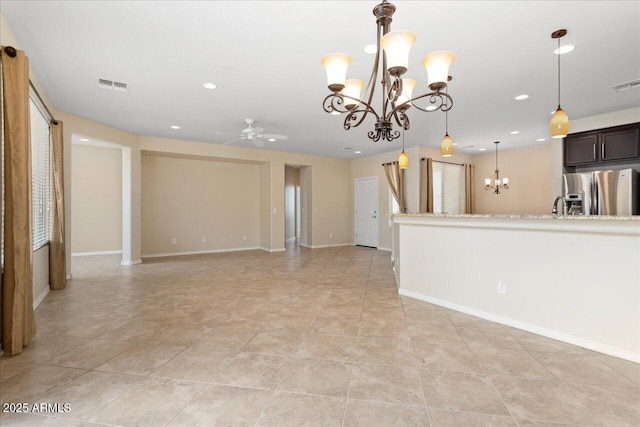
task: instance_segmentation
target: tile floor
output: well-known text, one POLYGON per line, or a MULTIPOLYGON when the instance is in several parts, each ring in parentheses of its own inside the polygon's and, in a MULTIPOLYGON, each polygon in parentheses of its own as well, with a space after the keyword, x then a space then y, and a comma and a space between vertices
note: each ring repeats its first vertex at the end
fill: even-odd
POLYGON ((628 362, 397 295, 388 252, 350 247, 310 250, 294 247, 284 253, 270 254, 261 251, 152 259, 139 266, 120 267, 116 256, 74 258, 74 278, 65 290, 51 292, 37 310, 38 335, 20 356, 0 358, 0 400, 4 403, 69 403, 70 412, 18 414, 0 413, 1 426, 385 426, 640 426, 640 365, 628 362))

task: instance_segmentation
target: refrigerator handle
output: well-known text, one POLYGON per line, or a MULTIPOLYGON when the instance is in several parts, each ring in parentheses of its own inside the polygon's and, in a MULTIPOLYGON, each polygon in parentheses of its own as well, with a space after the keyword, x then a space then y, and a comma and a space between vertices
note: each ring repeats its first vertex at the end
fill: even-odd
POLYGON ((596 175, 594 173, 593 179, 591 183, 591 214, 593 215, 597 215, 599 214, 598 203, 598 184, 596 175))

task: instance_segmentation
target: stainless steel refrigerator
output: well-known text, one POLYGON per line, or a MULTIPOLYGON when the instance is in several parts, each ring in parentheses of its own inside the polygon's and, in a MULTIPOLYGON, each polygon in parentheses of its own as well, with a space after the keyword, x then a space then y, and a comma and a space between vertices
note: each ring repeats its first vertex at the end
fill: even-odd
POLYGON ((564 193, 568 206, 568 215, 614 215, 621 216, 640 215, 640 177, 637 171, 630 169, 604 170, 600 171, 564 174, 564 193))

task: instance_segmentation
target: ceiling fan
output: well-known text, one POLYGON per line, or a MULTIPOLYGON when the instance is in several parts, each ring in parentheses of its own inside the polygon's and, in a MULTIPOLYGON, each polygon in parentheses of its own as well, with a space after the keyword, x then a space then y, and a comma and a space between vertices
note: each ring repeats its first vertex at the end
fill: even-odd
MULTIPOLYGON (((242 130, 240 137, 231 140, 223 143, 223 146, 239 140, 249 140, 258 147, 264 147, 265 145, 264 140, 272 141, 279 140, 285 140, 289 138, 285 135, 271 134, 264 134, 264 129, 260 127, 253 127, 253 125, 256 121, 253 119, 244 119, 248 127, 242 130)), ((224 133, 217 132, 217 134, 222 134, 224 133)))

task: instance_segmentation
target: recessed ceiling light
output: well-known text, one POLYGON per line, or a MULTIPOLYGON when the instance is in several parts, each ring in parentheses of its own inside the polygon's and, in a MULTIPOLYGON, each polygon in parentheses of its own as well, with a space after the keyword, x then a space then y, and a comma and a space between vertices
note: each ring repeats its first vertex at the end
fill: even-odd
POLYGON ((529 98, 529 95, 525 94, 522 94, 517 96, 516 95, 515 100, 523 100, 529 98))
POLYGON ((377 49, 377 46, 374 44, 368 44, 370 45, 366 45, 363 50, 367 54, 375 54, 377 49))
POLYGON ((521 132, 517 131, 514 131, 510 132, 510 134, 515 135, 515 134, 519 134, 521 132))
POLYGON ((90 140, 86 138, 81 138, 80 141, 87 142, 90 140))
POLYGON ((453 145, 455 146, 460 145, 458 143, 454 142, 453 145))
POLYGON ((433 105, 429 105, 431 106, 427 106, 425 109, 428 111, 432 111, 437 109, 437 107, 433 105))
POLYGON ((479 151, 486 151, 486 148, 479 148, 479 151))
POLYGON ((556 54, 563 54, 568 53, 574 50, 576 46, 572 45, 564 45, 559 48, 560 49, 555 49, 554 52, 556 54))
POLYGON ((336 111, 332 111, 331 114, 334 115, 340 115, 340 112, 336 111))
POLYGON ((540 138, 535 141, 540 142, 547 140, 544 138, 540 138))
POLYGON ((171 125, 170 128, 173 129, 180 129, 180 126, 175 125, 171 125))
POLYGON ((204 88, 212 90, 212 89, 216 89, 217 86, 215 84, 208 82, 206 83, 204 83, 203 86, 204 88))
POLYGON ((354 151, 355 154, 361 154, 361 151, 354 151))
POLYGON ((277 140, 273 138, 269 138, 268 141, 273 142, 277 140))

